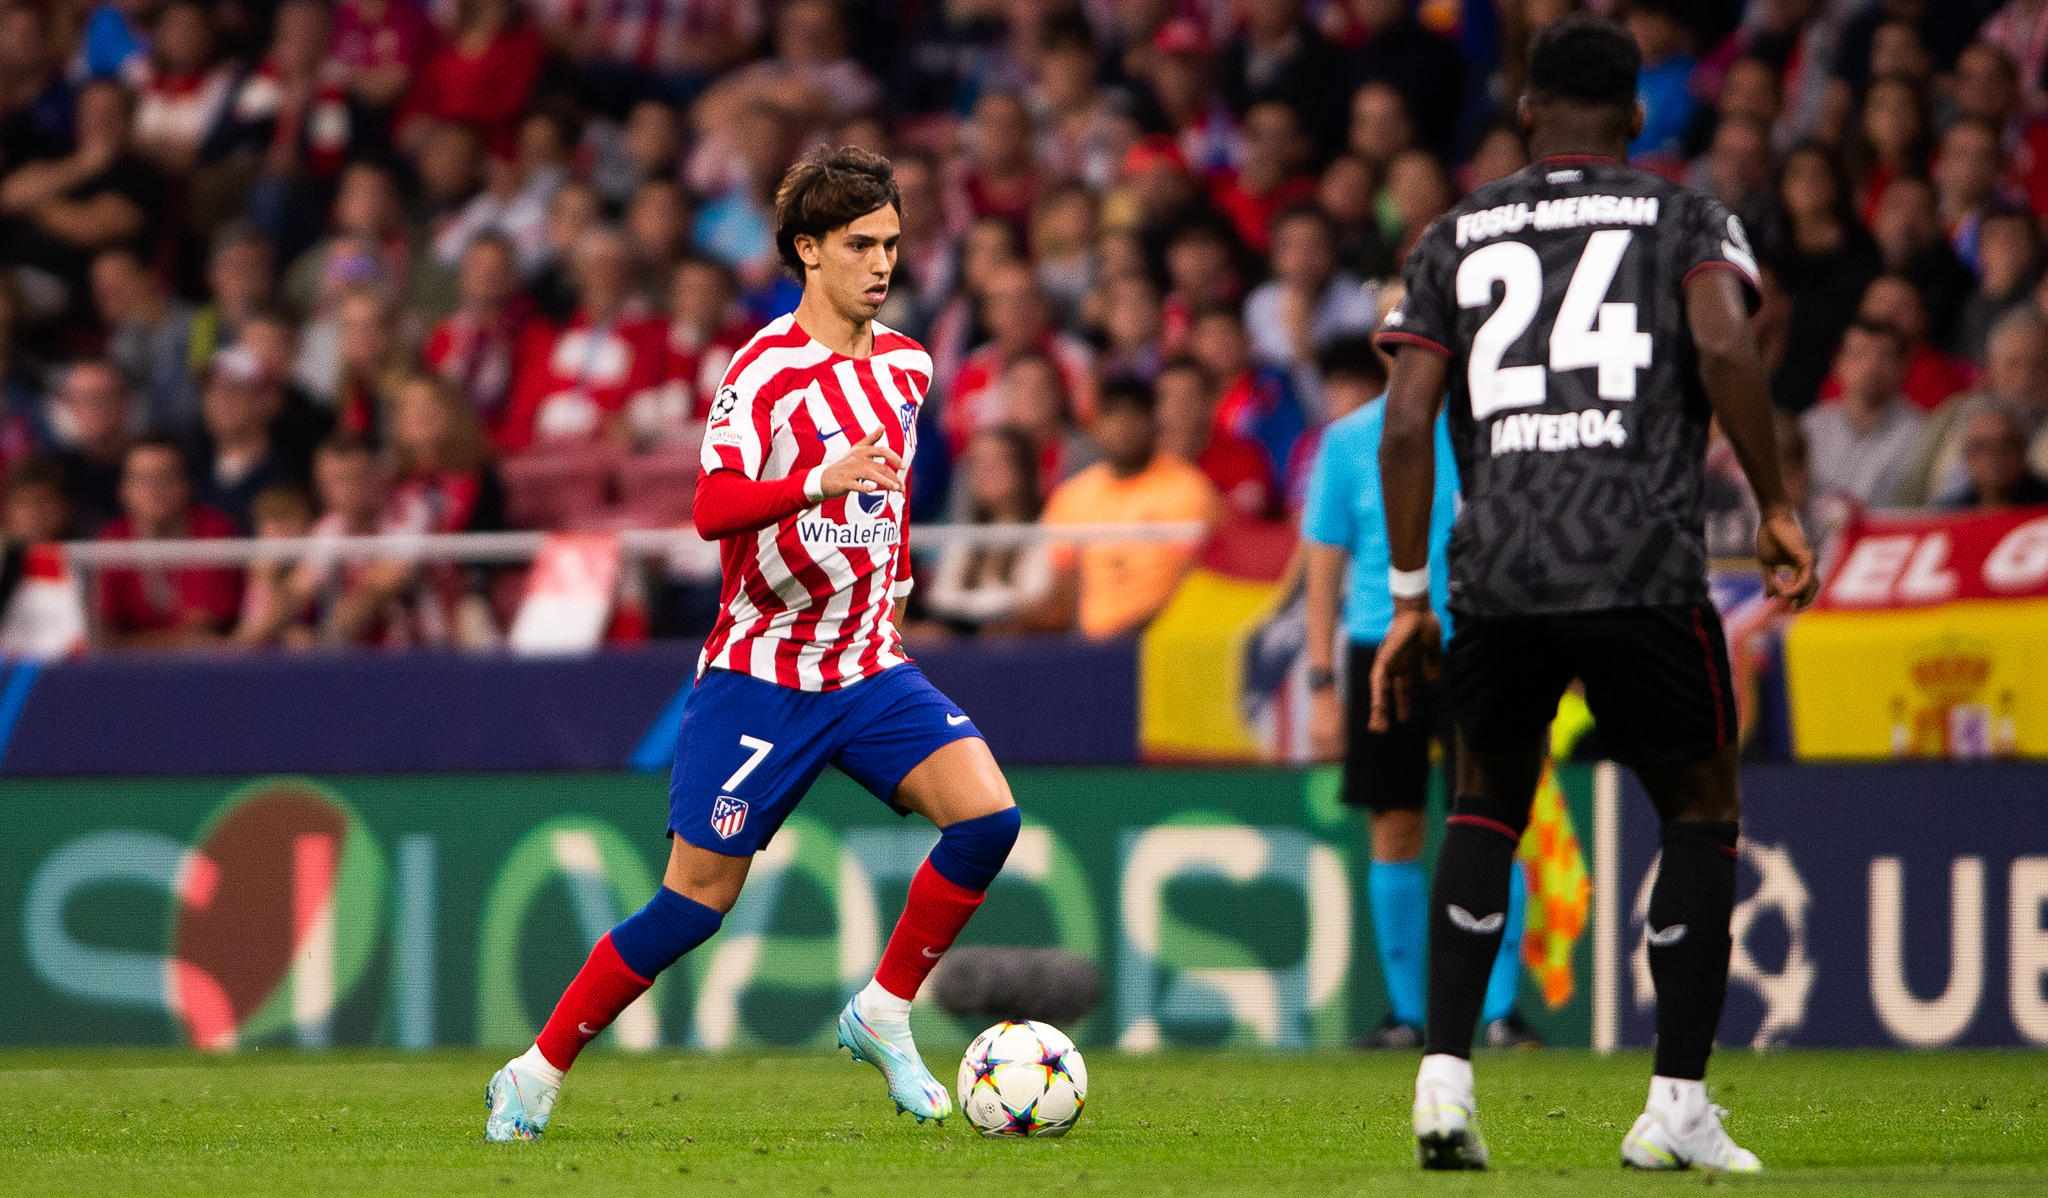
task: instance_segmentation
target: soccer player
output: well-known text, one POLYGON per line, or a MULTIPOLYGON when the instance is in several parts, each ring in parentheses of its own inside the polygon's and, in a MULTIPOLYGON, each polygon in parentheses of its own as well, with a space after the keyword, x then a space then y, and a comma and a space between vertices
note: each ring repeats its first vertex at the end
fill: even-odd
POLYGON ((939 841, 918 871, 872 982, 852 998, 837 1020, 840 1044, 882 1071, 891 1099, 922 1121, 950 1115, 950 1094, 923 1065, 907 1025, 913 997, 984 898, 1017 836, 1021 821, 1003 775, 971 720, 928 683, 903 652, 893 607, 910 589, 906 484, 933 364, 922 346, 874 320, 888 293, 900 233, 900 202, 890 163, 862 150, 821 152, 789 170, 775 198, 776 241, 782 262, 804 282, 798 310, 769 324, 733 358, 711 407, 693 516, 701 535, 721 542, 723 607, 707 642, 682 720, 671 784, 669 865, 655 898, 600 939, 530 1050, 498 1071, 487 1086, 487 1139, 533 1139, 543 1134, 565 1074, 582 1048, 649 988, 657 974, 713 935, 741 892, 753 854, 763 848, 827 764, 836 765, 900 814, 915 811, 940 828, 939 841))
POLYGON ((1427 597, 1436 414, 1447 401, 1464 502, 1449 544, 1449 608, 1458 620, 1443 668, 1459 734, 1459 783, 1433 883, 1425 1050, 1412 1116, 1424 1168, 1484 1168, 1468 1051, 1508 908, 1509 872, 1543 765, 1547 724, 1575 676, 1615 756, 1636 771, 1662 820, 1662 860, 1648 910, 1648 956, 1658 1001, 1654 1073, 1645 1110, 1621 1143, 1624 1163, 1645 1169, 1758 1170, 1756 1156, 1732 1142, 1702 1084, 1727 980, 1740 813, 1732 683, 1722 631, 1706 590, 1701 477, 1710 414, 1730 437, 1762 513, 1756 547, 1769 593, 1786 607, 1808 604, 1818 586, 1811 554, 1779 480, 1765 373, 1747 319, 1759 282, 1743 227, 1715 200, 1622 165, 1644 118, 1635 98, 1639 51, 1618 23, 1576 14, 1545 27, 1532 46, 1520 116, 1535 162, 1520 173, 1478 189, 1425 232, 1406 264, 1407 296, 1379 340, 1397 351, 1380 453, 1396 609, 1374 667, 1372 727, 1385 730, 1408 709, 1412 668, 1435 668, 1440 629, 1427 597))

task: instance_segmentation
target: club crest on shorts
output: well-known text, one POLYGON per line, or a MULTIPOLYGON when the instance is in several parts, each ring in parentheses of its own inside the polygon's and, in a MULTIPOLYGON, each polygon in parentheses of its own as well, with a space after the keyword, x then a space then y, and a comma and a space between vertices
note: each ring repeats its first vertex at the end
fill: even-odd
POLYGON ((729 839, 739 833, 744 827, 748 812, 748 802, 733 797, 721 795, 715 800, 711 814, 711 827, 721 839, 729 839))

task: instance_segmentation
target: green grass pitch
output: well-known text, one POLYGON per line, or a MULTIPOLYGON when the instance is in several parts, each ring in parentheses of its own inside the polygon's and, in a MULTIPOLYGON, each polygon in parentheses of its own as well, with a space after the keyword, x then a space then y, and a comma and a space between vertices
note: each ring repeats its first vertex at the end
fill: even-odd
POLYGON ((0 1052, 0 1193, 34 1195, 406 1195, 868 1195, 937 1198, 984 1193, 1047 1195, 1671 1194, 1707 1185, 1776 1193, 2048 1194, 2048 1056, 2018 1053, 1721 1053, 1711 1072, 1737 1138, 1760 1153, 1769 1171, 1757 1179, 1630 1175, 1616 1167, 1618 1142, 1642 1103, 1648 1060, 1638 1053, 1603 1059, 1567 1050, 1478 1058, 1480 1109, 1497 1167, 1487 1175, 1423 1175, 1414 1168, 1406 1132, 1414 1059, 1403 1055, 1092 1054, 1090 1099, 1080 1126, 1064 1141, 984 1142, 958 1118, 939 1128, 892 1115, 877 1074, 837 1054, 588 1056, 576 1071, 544 1143, 492 1146, 481 1141, 483 1084, 504 1053, 247 1053, 221 1060, 162 1051, 0 1052))

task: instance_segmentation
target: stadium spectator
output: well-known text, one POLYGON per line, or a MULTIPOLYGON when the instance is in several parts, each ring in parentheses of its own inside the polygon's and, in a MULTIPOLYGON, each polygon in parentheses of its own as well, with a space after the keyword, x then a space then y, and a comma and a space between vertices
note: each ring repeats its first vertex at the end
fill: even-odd
POLYGON ((1812 405, 1829 368, 1841 334, 1853 317, 1863 292, 1880 267, 1877 249, 1869 234, 1854 219, 1848 187, 1834 158, 1823 148, 1807 144, 1789 154, 1782 169, 1777 190, 1780 206, 1776 245, 1770 248, 1774 274, 1793 300, 1783 359, 1772 378, 1773 399, 1780 408, 1797 413, 1812 405))
POLYGON ((1357 41, 1348 56, 1344 74, 1346 95, 1365 82, 1383 81, 1399 93, 1408 112, 1418 115, 1420 144, 1447 161, 1455 154, 1467 95, 1467 63, 1454 42, 1415 20, 1415 8, 1405 0, 1354 0, 1347 8, 1356 25, 1357 41))
POLYGON ((1880 228, 1879 211, 1892 184, 1902 179, 1924 175, 1929 157, 1931 134, 1924 96, 1913 81, 1893 75, 1873 80, 1864 96, 1861 114, 1850 142, 1850 167, 1856 190, 1856 207, 1860 221, 1874 230, 1880 228))
POLYGON ((270 241, 250 223, 237 219, 224 223, 213 236, 206 272, 208 301, 194 311, 186 367, 188 372, 210 361, 214 352, 238 344, 243 326, 256 307, 273 298, 274 253, 270 241))
POLYGON ((1638 102, 1644 114, 1643 130, 1628 144, 1631 162, 1653 169, 1668 169, 1682 158, 1697 118, 1698 104, 1689 86, 1696 62, 1687 50, 1690 37, 1683 23, 1685 7, 1681 0, 1636 0, 1626 8, 1625 23, 1643 58, 1637 85, 1638 102))
POLYGON ((949 446, 957 456, 973 432, 999 423, 1000 402, 992 390, 1007 363, 1030 350, 1047 354, 1060 366, 1073 420, 1086 427, 1093 413, 1093 353, 1079 340, 1053 327, 1051 308, 1027 264, 1011 262, 993 268, 981 285, 980 320, 990 339, 966 358, 954 379, 943 416, 949 446))
POLYGON ((996 216, 1010 222, 1020 233, 1027 228, 1032 207, 1044 182, 1031 153, 1031 118, 1024 100, 1016 94, 998 91, 985 94, 976 104, 966 133, 966 151, 949 183, 949 221, 958 228, 979 217, 996 216))
POLYGON ((1906 373, 1905 341, 1896 329, 1861 316, 1844 335, 1835 370, 1841 381, 1841 398, 1809 408, 1799 419, 1806 443, 1812 492, 1819 494, 1843 493, 1866 507, 1889 506, 1918 446, 1924 416, 1899 390, 1906 373))
POLYGON ((1687 184, 1714 196, 1744 223, 1754 237, 1771 225, 1773 165, 1768 126, 1752 117, 1724 112, 1716 124, 1706 153, 1697 161, 1687 184))
POLYGON ((1963 510, 1994 511, 2010 507, 2048 504, 2048 482, 2028 466, 2028 439, 2024 416, 2000 405, 1988 403, 1975 408, 1963 419, 1962 455, 1968 483, 1945 507, 1963 510))
POLYGON ((662 445, 693 446, 698 443, 716 391, 734 357, 757 329, 737 305, 738 287, 732 272, 707 258, 687 258, 672 271, 669 311, 657 384, 634 395, 619 429, 625 441, 640 449, 662 445))
POLYGON ((1232 430, 1218 428, 1215 419, 1217 394, 1207 370, 1191 358, 1178 358, 1166 364, 1155 382, 1159 450, 1198 467, 1222 497, 1229 515, 1260 520, 1274 515, 1279 494, 1271 463, 1263 447, 1232 430))
POLYGON ((66 539, 72 532, 71 510, 66 490, 66 475, 62 464, 50 457, 35 457, 18 463, 6 473, 4 527, 6 540, 18 545, 29 546, 54 543, 66 539))
POLYGON ((1912 465, 1895 499, 1902 506, 1940 505, 1955 499, 1968 487, 1964 443, 1969 415, 1986 407, 2000 407, 2017 419, 2029 440, 2029 467, 2039 474, 2048 462, 2048 318, 2029 308, 2010 313, 1995 326, 1989 338, 1984 385, 1976 392, 1954 397, 1930 415, 1912 465))
POLYGON ((488 232, 507 238, 515 249, 521 276, 531 277, 546 265, 549 254, 548 225, 550 202, 564 182, 570 153, 563 122, 547 112, 527 115, 519 126, 517 151, 508 158, 493 157, 484 165, 485 184, 438 232, 432 249, 437 260, 445 265, 458 262, 472 240, 488 232))
POLYGON ((1313 150, 1305 135, 1301 116, 1286 103, 1276 99, 1253 104, 1243 117, 1241 166, 1218 173, 1208 188, 1212 205, 1230 220, 1240 242, 1262 255, 1270 249, 1270 230, 1277 212, 1310 199, 1316 194, 1316 179, 1300 172, 1313 150))
POLYGON ((1216 426, 1262 445, 1278 477, 1286 471, 1292 446, 1309 425, 1289 371, 1261 366, 1252 362, 1250 341, 1243 319, 1232 308, 1215 308, 1201 315, 1191 330, 1188 344, 1189 354, 1204 366, 1220 392, 1215 415, 1216 426))
POLYGON ((1320 395, 1315 384, 1314 361, 1320 349, 1344 334, 1369 331, 1378 322, 1374 295, 1356 277, 1337 267, 1335 223, 1318 207, 1306 203, 1283 212, 1273 221, 1273 278, 1253 291, 1245 302, 1244 325, 1251 333, 1252 358, 1261 366, 1292 372, 1305 405, 1312 412, 1320 412, 1320 395))
MULTIPOLYGON (((152 567, 103 569, 96 578, 93 613, 104 642, 121 647, 176 648, 215 642, 231 628, 240 611, 242 578, 237 570, 217 567, 152 567)), ((226 515, 193 502, 186 459, 176 442, 146 438, 127 450, 120 486, 122 513, 102 529, 97 539, 111 541, 234 537, 239 530, 226 515)))
POLYGON ((1236 261, 1238 248, 1223 221, 1213 218, 1191 220, 1175 229, 1165 245, 1165 264, 1169 287, 1162 310, 1161 351, 1169 355, 1182 353, 1197 315, 1210 309, 1236 304, 1242 300, 1243 284, 1236 261))
POLYGON ((600 198, 595 188, 587 182, 570 179, 554 192, 548 203, 545 225, 544 247, 538 269, 533 271, 529 291, 543 314, 556 323, 565 322, 572 316, 577 302, 573 263, 575 245, 584 233, 600 224, 602 215, 600 198))
POLYGON ((0 96, 0 166, 64 157, 72 150, 75 90, 59 66, 61 55, 48 36, 45 10, 31 2, 15 2, 0 8, 0 76, 10 84, 0 96))
POLYGON ((338 373, 331 407, 337 425, 344 430, 374 438, 381 435, 397 383, 411 370, 411 355, 401 341, 397 311, 382 291, 373 287, 359 286, 341 294, 334 319, 338 373))
POLYGON ((1958 256, 1975 271, 1978 267, 1978 240, 1980 225, 1987 211, 2001 199, 2001 138, 1996 126, 1979 118, 1965 117, 1952 123, 1944 134, 1934 170, 1941 219, 1958 256))
MULTIPOLYGON (((1908 351, 1900 390, 1921 411, 1933 411, 1952 396, 1974 387, 1978 373, 1974 364, 1937 348, 1928 339, 1928 318, 1919 292, 1906 277, 1886 273, 1872 280, 1858 305, 1856 318, 1885 327, 1901 338, 1908 351)), ((1843 390, 1838 374, 1831 374, 1820 392, 1821 399, 1832 399, 1843 390)))
MULTIPOLYGON (((1045 525, 1134 522, 1197 522, 1212 527, 1223 517, 1221 496, 1199 470, 1180 459, 1157 451, 1158 438, 1152 389, 1134 381, 1122 380, 1105 385, 1092 431, 1105 459, 1056 488, 1042 516, 1045 525)), ((1106 639, 1135 631, 1152 620, 1169 603, 1195 557, 1195 544, 1145 543, 1095 543, 1079 546, 1053 541, 1051 551, 1057 579, 1046 609, 1051 613, 1034 624, 1076 628, 1089 639, 1106 639)))
POLYGON ((897 266, 880 318, 884 324, 931 346, 931 330, 955 282, 957 240, 946 226, 939 167, 934 157, 926 151, 900 151, 894 160, 895 178, 903 205, 897 266))
POLYGON ((1331 82, 1344 79, 1344 56, 1305 19, 1303 0, 1243 0, 1241 33, 1223 45, 1217 60, 1223 98, 1241 116, 1263 100, 1280 100, 1299 114, 1320 159, 1335 151, 1341 130, 1339 109, 1330 102, 1331 82))
POLYGON ((131 443, 132 396, 127 379, 117 367, 103 359, 85 359, 68 368, 53 399, 53 422, 64 430, 68 444, 55 452, 55 459, 62 468, 71 520, 79 533, 91 537, 122 514, 121 481, 131 443))
MULTIPOLYGON (((502 530, 506 525, 504 496, 483 426, 456 390, 431 375, 414 375, 401 385, 394 403, 390 443, 390 509, 385 517, 392 527, 432 533, 502 530)), ((486 647, 497 642, 495 619, 486 596, 490 578, 485 571, 434 563, 407 575, 413 584, 403 598, 403 626, 390 634, 402 643, 486 647)))
POLYGON ((215 39, 210 10, 197 0, 171 0, 157 15, 148 58, 141 71, 133 134, 137 152, 168 176, 181 176, 196 164, 203 144, 224 115, 237 77, 231 64, 215 62, 215 39))
MULTIPOLYGON (((516 0, 457 0, 455 26, 446 42, 426 57, 405 97, 398 123, 399 141, 408 143, 430 122, 454 122, 477 131, 490 155, 506 159, 515 152, 521 120, 543 68, 547 46, 516 0)), ((384 0, 389 7, 405 6, 410 0, 384 0)))
POLYGON ((515 365, 534 350, 529 343, 551 337, 552 328, 518 287, 516 251, 509 239, 497 233, 482 233, 473 239, 464 253, 458 273, 459 304, 456 311, 439 323, 425 341, 422 356, 427 367, 455 386, 493 434, 503 417, 514 380, 515 365))
POLYGON ((1905 278, 1919 294, 1916 304, 1924 308, 1919 336, 1946 345, 1953 336, 1964 303, 1978 285, 1978 279, 1958 257, 1942 231, 1933 187, 1923 179, 1911 176, 1894 179, 1878 206, 1876 222, 1872 229, 1885 271, 1905 278))
POLYGON ((1149 276, 1141 273, 1131 273, 1105 279, 1098 289, 1102 347, 1096 367, 1103 378, 1129 377, 1150 384, 1156 380, 1163 361, 1160 343, 1163 323, 1161 300, 1149 276))
POLYGON ((622 226, 631 246, 639 296, 648 307, 665 311, 669 303, 675 268, 686 255, 691 224, 687 195, 673 179, 655 179, 643 183, 625 209, 622 226))
POLYGON ((191 427, 198 418, 198 393, 189 369, 195 314, 190 306, 168 295, 160 282, 131 249, 122 247, 104 251, 93 260, 90 281, 97 311, 109 334, 106 353, 140 389, 147 424, 155 429, 176 430, 191 427))
POLYGON ((2040 275, 2039 233, 2029 213, 2007 209, 1990 213, 1980 230, 1978 287, 1962 302, 1947 348, 1959 356, 1976 363, 1984 362, 1989 331, 2005 313, 2033 302, 2033 294, 2040 275))
POLYGON ((1007 363, 999 380, 1001 411, 999 426, 1022 434, 1032 445, 1036 454, 1033 474, 1045 498, 1061 483, 1101 460, 1096 443, 1072 424, 1063 375, 1054 359, 1042 351, 1026 351, 1007 363))
POLYGON ((1214 50, 1210 37, 1197 20, 1188 16, 1174 16, 1159 27, 1152 37, 1144 78, 1166 128, 1172 133, 1189 168, 1207 178, 1234 167, 1239 151, 1238 120, 1215 87, 1214 50))
POLYGON ((421 65, 433 50, 439 34, 429 19, 422 0, 343 0, 336 6, 331 55, 346 88, 359 105, 381 114, 389 112, 405 97, 421 65))
MULTIPOLYGON (((941 549, 923 603, 931 617, 952 630, 1008 633, 1029 630, 1029 619, 1052 591, 1053 575, 1048 550, 1042 542, 1032 541, 1014 545, 973 545, 951 541, 941 549)), ((959 469, 966 500, 962 522, 973 525, 1028 525, 1036 522, 1042 506, 1037 447, 1022 430, 1004 427, 981 431, 971 439, 959 469)))
POLYGON ((164 212, 165 183, 158 171, 135 152, 132 143, 132 101, 123 84, 95 79, 78 92, 74 133, 77 147, 64 157, 26 162, 0 180, 0 255, 20 268, 32 268, 59 290, 63 305, 75 316, 84 316, 87 267, 93 254, 118 246, 149 247, 164 212))
POLYGON ((625 237, 612 228, 602 226, 585 232, 576 245, 575 262, 580 304, 571 320, 547 339, 529 339, 515 374, 508 406, 494 441, 503 451, 514 452, 544 442, 596 442, 635 395, 660 382, 666 328, 634 294, 633 264, 625 237))
POLYGON ((652 97, 680 107, 695 98, 719 73, 739 61, 763 32, 763 14, 758 0, 663 0, 659 4, 621 5, 555 0, 538 0, 534 7, 543 32, 580 75, 580 82, 600 110, 614 116, 622 115, 636 99, 652 97))
POLYGON ((218 352, 208 368, 202 400, 202 422, 186 454, 194 472, 194 492, 199 502, 230 517, 240 529, 253 529, 252 505, 256 495, 275 485, 302 482, 305 463, 290 459, 272 437, 272 427, 279 414, 280 391, 264 373, 264 362, 246 346, 218 352))
POLYGON ((1416 127, 1406 102, 1393 84, 1382 81, 1369 81, 1360 87, 1353 96, 1348 112, 1347 148, 1358 155, 1376 171, 1383 171, 1399 155, 1416 146, 1416 127))
MULTIPOLYGON (((231 641, 243 647, 254 647, 280 640, 288 647, 303 648, 314 643, 310 628, 293 614, 297 606, 287 601, 287 591, 300 563, 288 557, 266 556, 252 560, 245 574, 242 607, 231 641)), ((262 540, 306 537, 312 529, 314 514, 311 498, 297 484, 279 483, 258 492, 251 504, 252 533, 262 540)))

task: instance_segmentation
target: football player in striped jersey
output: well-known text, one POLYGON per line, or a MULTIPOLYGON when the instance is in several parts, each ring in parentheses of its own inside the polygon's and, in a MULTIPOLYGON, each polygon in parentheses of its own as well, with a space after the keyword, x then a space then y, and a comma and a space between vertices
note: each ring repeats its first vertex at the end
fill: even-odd
POLYGON ((856 148, 820 152, 791 169, 777 193, 776 240, 783 263, 805 284, 797 311, 771 323, 735 356, 713 401, 693 509, 699 533, 721 544, 723 603, 684 709, 671 784, 669 865, 654 898, 600 939, 530 1050, 501 1069, 487 1086, 487 1139, 534 1139, 543 1133, 564 1075, 581 1049, 648 990, 657 974, 713 935, 739 896, 751 863, 828 763, 839 767, 900 815, 916 812, 940 828, 938 841, 911 881, 906 906, 869 984, 849 1001, 838 1019, 839 1042, 883 1073, 891 1099, 921 1121, 950 1115, 951 1097, 920 1059, 907 1024, 913 997, 979 905, 1016 839, 1021 821, 1006 781, 972 720, 930 684, 903 651, 895 606, 909 592, 907 485, 933 365, 922 346, 874 320, 888 292, 900 234, 900 201, 889 162, 856 148))

